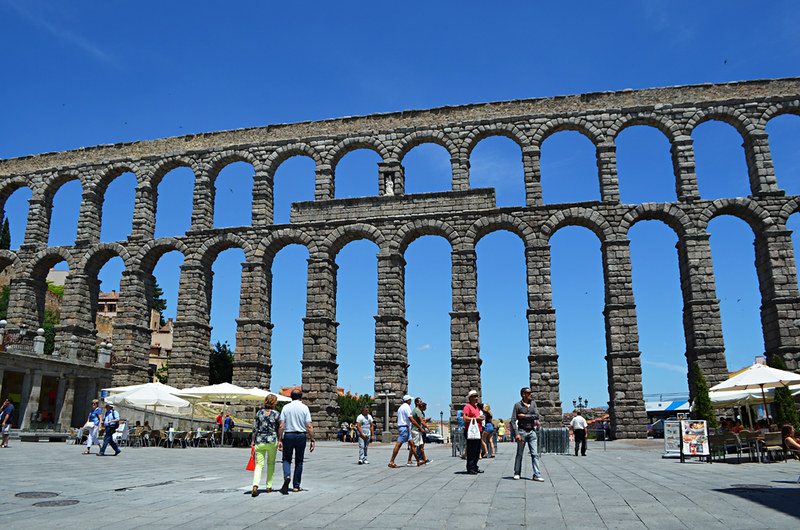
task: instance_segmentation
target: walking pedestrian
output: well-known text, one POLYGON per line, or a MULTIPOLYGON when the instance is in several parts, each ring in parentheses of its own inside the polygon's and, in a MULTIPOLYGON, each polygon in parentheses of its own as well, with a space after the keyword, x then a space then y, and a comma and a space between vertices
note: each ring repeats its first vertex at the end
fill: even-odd
POLYGON ((272 493, 273 477, 277 447, 278 433, 280 418, 280 414, 274 409, 277 402, 277 395, 271 393, 264 399, 263 408, 256 412, 252 434, 251 445, 254 449, 255 455, 255 465, 251 495, 255 498, 258 494, 258 486, 260 482, 263 468, 266 460, 267 468, 266 493, 272 493))
POLYGON ((410 419, 412 412, 410 405, 412 397, 407 394, 402 397, 403 402, 398 409, 397 415, 398 439, 394 448, 388 467, 393 468, 401 467, 395 464, 395 459, 402 445, 407 442, 409 449, 409 466, 410 464, 412 455, 416 458, 414 443, 411 437, 410 429, 411 423, 410 419))
POLYGON ((543 482, 538 463, 537 434, 539 423, 539 415, 538 408, 532 398, 532 390, 528 387, 523 387, 520 392, 522 399, 514 405, 511 422, 514 429, 517 446, 514 468, 514 480, 519 480, 522 467, 522 456, 525 444, 527 444, 531 458, 534 481, 543 482))
MULTIPOLYGON (((425 455, 424 448, 425 443, 424 438, 427 426, 424 415, 422 398, 418 397, 415 400, 415 407, 410 418, 411 424, 411 434, 416 450, 415 454, 418 466, 426 464, 428 461, 425 455)), ((411 455, 409 455, 407 466, 411 466, 411 455)))
POLYGON ((588 426, 586 420, 582 417, 581 411, 577 411, 575 416, 570 423, 573 429, 575 450, 575 456, 578 456, 579 448, 580 447, 582 456, 586 456, 587 430, 588 426))
POLYGON ((13 401, 7 397, 3 404, 2 411, 0 414, 0 431, 2 431, 2 442, 0 447, 7 448, 10 435, 10 430, 13 423, 14 406, 13 401))
POLYGON ((93 398, 90 412, 86 423, 83 429, 87 429, 86 450, 81 454, 91 454, 91 449, 93 445, 100 445, 98 434, 100 425, 102 421, 102 411, 99 405, 99 400, 93 398))
POLYGON ((358 439, 359 451, 359 457, 358 464, 360 465, 369 463, 367 459, 368 446, 375 431, 374 428, 374 420, 370 413, 370 409, 368 405, 365 405, 362 409, 361 413, 356 420, 356 435, 358 439))
POLYGON ((291 470, 292 459, 294 455, 295 465, 293 479, 293 492, 302 492, 301 483, 304 455, 307 439, 310 438, 310 452, 314 452, 315 440, 311 416, 308 407, 301 401, 302 391, 294 388, 291 393, 292 402, 283 407, 280 418, 278 450, 282 450, 283 456, 282 460, 284 481, 281 490, 284 495, 288 494, 289 483, 292 479, 291 470))
POLYGON ((463 408, 463 412, 462 417, 464 418, 465 426, 464 436, 466 440, 466 468, 467 474, 475 475, 484 472, 478 468, 478 460, 480 455, 481 445, 481 440, 480 436, 476 439, 469 439, 468 432, 471 422, 475 422, 480 432, 482 432, 481 421, 481 412, 477 405, 478 399, 478 392, 472 389, 467 396, 468 402, 463 408))
POLYGON ((496 450, 493 440, 494 431, 493 418, 490 405, 488 403, 483 405, 484 419, 483 442, 486 447, 489 458, 494 458, 496 450))
POLYGON ((119 455, 121 451, 113 439, 113 435, 119 425, 120 419, 119 415, 111 403, 106 403, 106 411, 102 421, 105 428, 103 444, 97 456, 105 456, 105 451, 109 443, 115 452, 114 456, 119 455))

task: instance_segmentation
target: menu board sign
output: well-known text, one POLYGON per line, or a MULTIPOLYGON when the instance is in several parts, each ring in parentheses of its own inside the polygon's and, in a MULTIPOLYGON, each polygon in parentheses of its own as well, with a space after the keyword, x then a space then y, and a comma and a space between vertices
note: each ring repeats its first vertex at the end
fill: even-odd
POLYGON ((705 420, 681 420, 682 442, 682 449, 681 451, 684 456, 693 456, 710 455, 708 436, 707 429, 707 424, 705 420))
POLYGON ((680 429, 680 422, 677 420, 668 420, 664 422, 664 445, 665 453, 680 453, 681 446, 680 429))

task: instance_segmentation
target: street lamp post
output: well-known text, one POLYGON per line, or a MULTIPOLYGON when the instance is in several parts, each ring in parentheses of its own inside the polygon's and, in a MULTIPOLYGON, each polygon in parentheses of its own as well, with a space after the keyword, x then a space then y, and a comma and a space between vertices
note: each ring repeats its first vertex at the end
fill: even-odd
POLYGON ((577 400, 572 399, 574 411, 575 410, 577 410, 583 414, 583 409, 587 408, 588 406, 588 398, 586 399, 582 398, 582 396, 578 396, 577 400))
POLYGON ((385 403, 385 420, 384 425, 385 427, 382 433, 381 442, 388 443, 392 441, 392 436, 389 430, 389 398, 395 396, 395 393, 390 391, 392 390, 391 383, 387 382, 384 385, 384 391, 382 394, 378 394, 377 397, 384 399, 385 403))
POLYGON ((442 438, 443 441, 444 439, 443 420, 443 411, 440 411, 440 420, 439 433, 442 438))

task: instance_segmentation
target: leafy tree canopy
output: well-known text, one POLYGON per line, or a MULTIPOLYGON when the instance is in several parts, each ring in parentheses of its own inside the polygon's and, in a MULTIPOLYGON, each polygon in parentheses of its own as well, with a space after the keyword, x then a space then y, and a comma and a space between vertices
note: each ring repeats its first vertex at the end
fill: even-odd
POLYGON ((47 281, 47 289, 61 299, 63 299, 64 289, 64 285, 54 285, 51 281, 47 281))
POLYGON ((709 389, 705 378, 700 368, 699 364, 696 360, 692 365, 692 369, 695 385, 695 392, 692 416, 695 419, 702 419, 707 421, 709 428, 717 429, 717 424, 709 395, 709 389))
POLYGON ((0 232, 0 250, 9 250, 11 243, 11 237, 8 218, 5 218, 2 224, 2 229, 0 232))
POLYGON ((232 382, 233 365, 234 359, 234 354, 227 342, 223 343, 217 342, 210 353, 209 364, 209 384, 216 384, 224 382, 232 382))
POLYGON ((163 315, 167 308, 167 301, 163 298, 164 292, 160 287, 157 282, 154 282, 152 304, 152 308, 160 313, 160 325, 163 326, 167 323, 166 322, 163 315))
MULTIPOLYGON (((788 424, 794 425, 795 429, 800 429, 800 421, 792 392, 788 387, 775 388, 773 407, 774 411, 774 421, 779 427, 788 424)), ((773 354, 770 360, 769 365, 775 369, 786 370, 785 362, 776 354, 773 354)))
POLYGON ((374 399, 367 394, 364 394, 360 396, 355 396, 347 392, 346 394, 337 396, 337 401, 339 410, 338 419, 339 423, 345 422, 350 423, 354 422, 362 410, 365 405, 372 407, 374 404, 374 399))

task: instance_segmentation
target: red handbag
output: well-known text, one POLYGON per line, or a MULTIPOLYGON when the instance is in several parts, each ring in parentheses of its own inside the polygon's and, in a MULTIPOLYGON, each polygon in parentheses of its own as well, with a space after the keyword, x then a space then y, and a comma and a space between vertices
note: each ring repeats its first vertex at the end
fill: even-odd
POLYGON ((255 446, 251 447, 251 455, 248 463, 246 467, 247 472, 248 471, 254 471, 255 469, 255 449, 254 447, 255 446))

